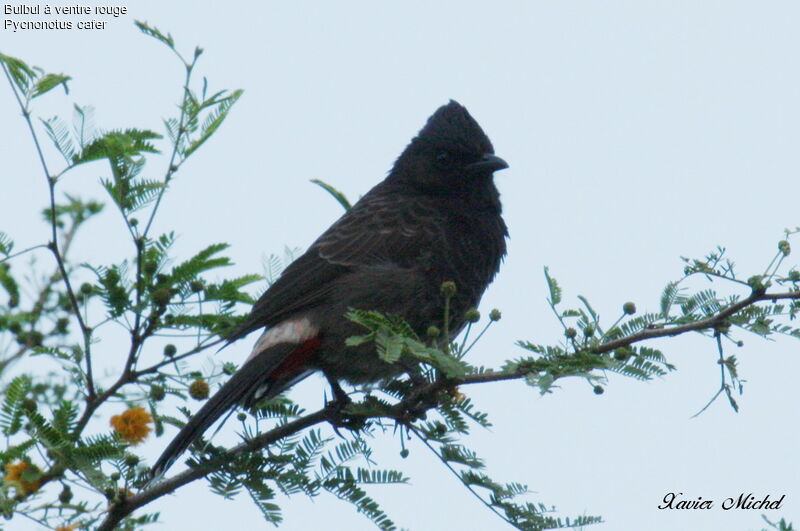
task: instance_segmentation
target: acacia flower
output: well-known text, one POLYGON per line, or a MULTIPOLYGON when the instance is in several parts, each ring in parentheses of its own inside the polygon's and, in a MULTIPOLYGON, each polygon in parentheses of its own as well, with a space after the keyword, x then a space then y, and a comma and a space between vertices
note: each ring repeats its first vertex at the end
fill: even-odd
POLYGON ((128 409, 121 414, 111 417, 110 423, 120 438, 132 445, 137 445, 144 441, 152 429, 151 425, 153 421, 152 416, 140 406, 128 409))
POLYGON ((205 380, 201 379, 197 379, 192 382, 188 388, 189 394, 193 399, 198 400, 204 400, 208 398, 210 389, 208 384, 205 380))
POLYGON ((20 460, 14 463, 6 464, 5 469, 4 483, 15 487, 20 495, 25 495, 30 494, 38 490, 41 483, 40 470, 35 466, 23 460, 20 460))
POLYGON ((56 528, 55 531, 73 531, 77 530, 80 526, 81 525, 77 523, 73 523, 73 524, 62 526, 56 528))

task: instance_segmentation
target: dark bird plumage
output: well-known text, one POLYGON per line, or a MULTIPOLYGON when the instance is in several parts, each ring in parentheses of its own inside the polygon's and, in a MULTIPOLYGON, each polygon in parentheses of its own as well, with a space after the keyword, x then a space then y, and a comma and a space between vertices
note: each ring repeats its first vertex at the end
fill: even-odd
POLYGON ((501 216, 500 196, 493 182, 493 172, 508 167, 495 153, 489 139, 463 106, 452 100, 437 110, 398 158, 388 176, 364 196, 312 244, 305 253, 294 261, 258 300, 244 324, 227 339, 230 343, 256 330, 266 328, 246 362, 190 420, 169 445, 152 470, 158 476, 222 415, 238 404, 248 407, 263 399, 273 397, 315 371, 322 371, 331 382, 369 383, 401 374, 403 367, 380 360, 371 345, 345 346, 345 338, 363 333, 363 329, 343 316, 351 308, 401 315, 421 336, 430 325, 443 326, 442 281, 454 281, 458 288, 451 302, 451 329, 454 336, 464 325, 464 312, 477 305, 483 293, 496 274, 506 250, 507 228, 501 216))

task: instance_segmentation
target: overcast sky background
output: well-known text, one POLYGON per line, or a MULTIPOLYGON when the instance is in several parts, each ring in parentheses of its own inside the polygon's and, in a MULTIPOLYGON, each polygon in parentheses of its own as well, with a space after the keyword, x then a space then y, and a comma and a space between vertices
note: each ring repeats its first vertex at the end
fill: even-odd
MULTIPOLYGON (((355 199, 384 177, 397 155, 435 109, 452 97, 468 107, 511 167, 496 176, 511 234, 506 262, 484 298, 481 309, 501 308, 504 317, 473 353, 472 363, 494 366, 523 353, 514 341, 557 342, 562 330, 545 303, 544 265, 563 284, 567 303, 586 295, 609 325, 629 299, 642 311, 657 311, 662 287, 682 273, 680 256, 701 257, 718 245, 726 246, 744 277, 764 271, 785 228, 800 225, 798 186, 800 150, 799 4, 792 2, 634 2, 310 2, 131 2, 128 13, 101 31, 0 31, 0 52, 73 77, 68 98, 56 91, 36 103, 40 116, 71 116, 71 102, 95 105, 98 126, 160 129, 161 118, 174 115, 184 73, 165 47, 139 33, 132 20, 145 20, 172 34, 187 56, 196 43, 206 49, 197 72, 208 77, 210 88, 243 88, 246 92, 219 133, 182 168, 157 220, 156 231, 176 229, 183 257, 212 242, 229 242, 236 267, 225 273, 261 272, 262 258, 287 246, 305 248, 342 213, 339 206, 308 180, 322 178, 355 199)), ((491 416, 492 430, 478 430, 466 441, 485 458, 494 479, 528 483, 534 501, 557 505, 560 515, 603 515, 601 530, 760 530, 760 511, 721 511, 720 501, 743 492, 786 498, 782 510, 769 516, 800 522, 797 381, 800 364, 797 341, 768 342, 736 332, 746 345, 736 351, 745 385, 738 415, 721 399, 698 418, 690 419, 719 388, 715 343, 694 336, 656 342, 679 371, 644 385, 613 376, 602 397, 583 381, 566 382, 553 394, 543 397, 520 381, 463 388, 491 416), (711 511, 658 511, 657 506, 668 491, 716 501, 711 511)), ((416 530, 508 529, 414 441, 408 460, 399 459, 399 442, 389 434, 375 439, 378 465, 403 469, 411 479, 411 485, 368 489, 400 527, 416 530)), ((19 249, 48 240, 39 212, 47 202, 46 186, 30 139, 8 87, 0 84, 0 229, 14 236, 19 249)), ((253 529, 268 527, 246 495, 229 502, 210 494, 200 481, 148 507, 162 512, 163 529, 253 529)), ((313 501, 300 497, 280 501, 285 511, 284 529, 372 529, 371 523, 346 504, 324 494, 313 501)), ((76 258, 107 264, 128 255, 131 246, 115 213, 110 208, 75 245, 76 258)), ((61 191, 103 199, 98 181, 107 166, 94 163, 64 180, 61 191)), ((313 377, 291 392, 309 408, 321 405, 324 381, 313 377)), ((218 355, 240 363, 249 351, 253 337, 218 355)), ((98 363, 114 364, 114 341, 97 346, 98 363)), ((153 459, 169 440, 165 437, 145 444, 143 453, 153 459)), ((164 160, 157 160, 147 175, 163 175, 164 160)), ((9 529, 29 529, 28 521, 6 522, 9 529)))

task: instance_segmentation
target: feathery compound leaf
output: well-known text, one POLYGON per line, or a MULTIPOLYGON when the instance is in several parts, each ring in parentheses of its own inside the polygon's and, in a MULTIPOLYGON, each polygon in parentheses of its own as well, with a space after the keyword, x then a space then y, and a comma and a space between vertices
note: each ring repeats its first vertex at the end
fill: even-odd
POLYGON ((454 402, 454 406, 465 415, 481 426, 485 428, 491 427, 491 423, 488 419, 488 414, 475 409, 470 398, 465 396, 454 402))
POLYGON ((170 273, 170 277, 174 282, 179 283, 189 282, 195 278, 201 273, 219 267, 228 266, 232 264, 228 257, 213 257, 213 255, 220 253, 228 248, 230 244, 222 243, 216 243, 208 246, 189 259, 174 267, 170 273))
POLYGON ((465 434, 469 433, 469 426, 460 411, 449 402, 443 402, 437 409, 444 419, 448 430, 461 434, 465 434))
POLYGON ((0 61, 6 68, 14 83, 20 91, 27 94, 31 84, 35 82, 41 70, 27 65, 24 61, 7 55, 0 54, 0 61))
POLYGON ((96 139, 96 133, 94 121, 94 108, 91 106, 80 106, 75 103, 73 117, 73 130, 80 150, 82 150, 91 142, 96 139))
POLYGON ((400 471, 392 470, 379 470, 375 469, 357 468, 357 481, 361 484, 396 484, 407 483, 408 479, 400 471))
POLYGON ((593 321, 596 323, 598 320, 598 315, 594 310, 587 299, 581 295, 578 295, 578 299, 582 302, 591 316, 593 321))
POLYGON ((49 449, 59 449, 63 452, 72 445, 67 433, 63 432, 55 427, 36 411, 26 409, 25 413, 41 442, 49 449))
POLYGON ((146 153, 158 153, 157 149, 149 141, 161 138, 160 134, 147 130, 127 129, 120 131, 112 131, 105 134, 87 144, 80 154, 75 155, 72 162, 76 165, 96 160, 109 159, 113 162, 120 160, 130 160, 134 157, 146 153))
POLYGON ((219 284, 209 284, 204 288, 205 300, 217 300, 227 302, 242 302, 250 304, 254 303, 253 297, 241 290, 241 288, 264 279, 261 275, 252 274, 226 280, 219 284))
POLYGON ((321 437, 319 430, 312 430, 296 445, 292 463, 295 469, 305 472, 312 466, 313 462, 320 454, 330 439, 321 437))
POLYGON ((687 315, 698 308, 703 316, 709 316, 718 312, 721 308, 721 302, 717 297, 716 290, 707 289, 680 300, 682 314, 687 315))
POLYGON ((74 429, 76 420, 78 413, 78 408, 74 403, 68 400, 65 400, 60 403, 53 416, 53 426, 60 431, 66 433, 70 433, 74 429))
POLYGON ((97 462, 109 459, 122 458, 125 452, 125 444, 116 438, 108 435, 95 435, 84 438, 77 447, 73 449, 70 455, 78 467, 85 468, 91 466, 95 466, 97 462))
POLYGON ((246 481, 244 484, 248 493, 261 512, 264 519, 268 522, 278 526, 283 520, 280 508, 277 504, 272 501, 275 497, 275 492, 265 484, 246 481))
POLYGON ((51 140, 58 151, 64 158, 68 164, 71 164, 76 152, 70 133, 66 124, 59 117, 54 117, 47 120, 41 120, 48 136, 51 140))
POLYGON ((72 78, 63 74, 45 74, 34 82, 33 91, 32 89, 31 98, 36 98, 46 93, 59 85, 63 85, 65 93, 69 93, 67 82, 72 78))
POLYGON ((312 179, 310 182, 314 183, 323 189, 328 193, 343 207, 345 211, 349 211, 352 206, 346 196, 340 191, 335 188, 331 185, 326 183, 321 180, 317 179, 312 179))
MULTIPOLYGON (((316 476, 318 481, 326 479, 338 471, 345 469, 344 464, 356 458, 360 457, 369 460, 370 450, 361 438, 337 444, 333 451, 329 451, 320 458, 319 470, 316 476)), ((348 480, 352 480, 352 474, 349 475, 348 480)), ((332 439, 328 439, 324 442, 328 442, 332 439)))
POLYGON ((0 263, 0 286, 8 293, 9 297, 7 305, 10 308, 15 308, 20 303, 20 293, 18 284, 10 272, 10 265, 7 263, 0 263))
POLYGON ((172 36, 168 33, 165 35, 159 30, 156 27, 148 25, 146 22, 136 20, 135 24, 143 33, 158 40, 166 45, 170 48, 174 50, 174 41, 172 36))
POLYGON ((103 289, 100 294, 102 298, 109 310, 110 317, 117 317, 123 314, 126 309, 130 307, 131 303, 123 280, 125 275, 124 264, 120 266, 115 265, 107 269, 101 268, 95 271, 99 278, 98 279, 103 289))
POLYGON ((666 318, 669 314, 671 308, 679 294, 678 284, 675 282, 670 282, 663 290, 660 301, 660 307, 662 316, 666 318))
POLYGON ((0 254, 7 256, 10 254, 14 246, 14 243, 8 235, 4 232, 0 232, 0 254))
POLYGON ((464 465, 474 469, 482 469, 485 465, 483 460, 473 451, 461 445, 453 444, 445 444, 440 447, 440 457, 445 461, 464 465))
POLYGON ((550 295, 549 301, 552 305, 556 305, 560 303, 562 299, 562 294, 561 289, 558 284, 556 280, 549 275, 549 268, 545 266, 544 270, 544 274, 547 282, 550 295))
POLYGON ((206 119, 203 124, 200 136, 189 145, 183 152, 183 157, 188 157, 200 147, 215 133, 227 116, 231 108, 236 102, 242 94, 243 90, 236 90, 228 96, 219 100, 201 103, 200 109, 212 105, 217 106, 206 119))
POLYGON ((12 380, 5 389, 5 397, 0 414, 0 425, 5 435, 12 435, 19 431, 22 425, 22 421, 23 411, 21 407, 22 401, 31 389, 31 380, 29 376, 25 375, 19 375, 12 380))
POLYGON ((378 312, 351 309, 345 317, 369 329, 370 333, 360 336, 352 336, 346 339, 346 345, 355 346, 374 340, 378 355, 385 361, 393 363, 405 355, 415 358, 442 371, 449 377, 459 377, 470 371, 470 365, 440 350, 429 347, 420 341, 408 323, 400 317, 395 315, 384 315, 378 312))
POLYGON ((338 498, 349 502, 355 506, 357 511, 364 514, 373 521, 378 528, 387 531, 391 531, 396 529, 395 525, 381 509, 377 502, 368 496, 364 490, 359 487, 354 481, 335 478, 329 478, 323 485, 324 488, 338 497, 338 498))
POLYGON ((30 439, 20 444, 9 447, 3 451, 0 451, 0 462, 7 463, 21 459, 26 455, 31 448, 35 447, 36 443, 36 439, 30 439))

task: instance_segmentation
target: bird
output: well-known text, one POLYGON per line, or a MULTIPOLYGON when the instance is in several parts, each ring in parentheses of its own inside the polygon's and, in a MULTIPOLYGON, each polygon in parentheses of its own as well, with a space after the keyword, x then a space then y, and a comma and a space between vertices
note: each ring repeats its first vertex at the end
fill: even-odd
POLYGON ((216 421, 237 406, 250 408, 260 401, 273 398, 312 373, 321 371, 331 384, 336 399, 348 400, 338 382, 359 385, 397 377, 408 370, 402 363, 389 363, 379 358, 373 344, 345 345, 346 338, 364 333, 364 329, 345 316, 352 308, 401 316, 421 337, 432 325, 450 331, 452 340, 465 325, 465 312, 477 306, 486 288, 494 279, 505 256, 508 233, 493 172, 509 167, 505 160, 495 155, 491 141, 465 107, 453 100, 437 109, 398 157, 386 177, 351 207, 274 281, 253 306, 248 318, 226 338, 228 345, 257 330, 264 329, 245 362, 217 392, 195 413, 169 444, 151 470, 151 477, 161 477, 177 458, 216 421), (450 322, 444 327, 444 298, 441 292, 442 282, 454 282, 457 290, 448 303, 450 322))

